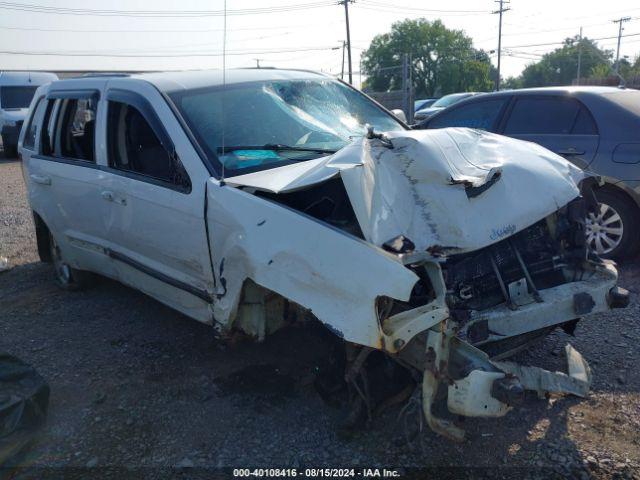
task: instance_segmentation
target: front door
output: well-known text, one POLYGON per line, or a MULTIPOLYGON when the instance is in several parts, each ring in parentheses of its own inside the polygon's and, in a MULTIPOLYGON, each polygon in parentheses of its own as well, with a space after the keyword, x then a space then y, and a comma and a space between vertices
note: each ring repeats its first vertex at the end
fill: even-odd
POLYGON ((212 321, 211 309, 213 285, 204 213, 206 170, 182 134, 179 126, 172 123, 168 126, 159 119, 173 119, 171 112, 161 112, 148 100, 149 96, 156 98, 161 107, 168 108, 155 90, 148 91, 142 85, 139 92, 111 88, 107 93, 106 137, 109 179, 108 188, 101 192, 103 202, 110 204, 109 237, 113 246, 108 253, 118 266, 120 280, 145 292, 166 304, 194 318, 207 323, 212 321), (175 141, 168 135, 172 127, 179 138, 175 141))

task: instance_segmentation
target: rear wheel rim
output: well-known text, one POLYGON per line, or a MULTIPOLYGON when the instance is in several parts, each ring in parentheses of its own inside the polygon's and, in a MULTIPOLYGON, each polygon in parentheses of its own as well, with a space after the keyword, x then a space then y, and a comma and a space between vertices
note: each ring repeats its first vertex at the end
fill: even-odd
POLYGON ((619 246, 622 240, 624 230, 624 226, 620 215, 612 206, 602 203, 600 203, 596 212, 588 214, 586 220, 586 229, 587 241, 590 248, 599 255, 609 254, 619 246))
POLYGON ((56 275, 60 282, 64 284, 71 284, 72 282, 71 270, 68 264, 64 262, 62 258, 60 249, 52 235, 50 238, 51 248, 51 252, 52 260, 54 267, 56 275))

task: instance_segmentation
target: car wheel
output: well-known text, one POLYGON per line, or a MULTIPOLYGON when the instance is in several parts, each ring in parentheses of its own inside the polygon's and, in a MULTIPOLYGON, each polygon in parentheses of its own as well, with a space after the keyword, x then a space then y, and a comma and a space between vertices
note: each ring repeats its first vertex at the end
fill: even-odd
POLYGON ((8 143, 5 142, 3 137, 3 142, 4 158, 10 159, 18 157, 17 156, 17 145, 12 145, 8 143))
POLYGON ((91 274, 88 272, 72 268, 69 264, 65 262, 62 256, 62 253, 54 237, 50 233, 49 240, 51 259, 54 269, 56 281, 60 287, 66 290, 71 291, 81 290, 90 284, 91 274))
POLYGON ((587 243, 592 250, 601 257, 619 260, 634 256, 640 247, 640 232, 638 218, 639 213, 637 207, 624 193, 606 189, 602 189, 596 192, 596 197, 599 203, 597 212, 587 214, 586 227, 587 243))

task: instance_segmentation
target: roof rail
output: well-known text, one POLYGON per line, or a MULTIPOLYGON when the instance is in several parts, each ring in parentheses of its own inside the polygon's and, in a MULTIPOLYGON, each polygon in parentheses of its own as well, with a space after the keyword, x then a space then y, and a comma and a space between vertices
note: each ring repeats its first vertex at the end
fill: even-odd
POLYGON ((128 73, 122 72, 96 72, 94 73, 85 73, 79 76, 73 77, 70 78, 102 77, 128 77, 132 74, 128 73))

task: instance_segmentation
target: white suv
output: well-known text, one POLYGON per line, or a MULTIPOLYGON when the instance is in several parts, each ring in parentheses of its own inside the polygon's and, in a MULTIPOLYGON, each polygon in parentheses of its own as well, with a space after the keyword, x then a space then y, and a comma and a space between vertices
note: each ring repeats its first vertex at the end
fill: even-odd
POLYGON ((589 367, 571 351, 573 375, 557 378, 551 372, 518 370, 515 364, 497 363, 487 356, 506 355, 560 326, 570 330, 581 316, 626 304, 628 294, 616 286, 617 270, 587 252, 584 233, 585 209, 593 206, 592 179, 557 155, 537 145, 470 129, 412 131, 368 97, 340 81, 317 73, 291 70, 249 69, 222 72, 193 72, 80 78, 55 82, 37 90, 20 144, 41 259, 53 262, 58 282, 67 290, 81 287, 93 272, 121 281, 214 328, 221 336, 237 329, 259 339, 288 323, 308 319, 320 320, 349 347, 347 379, 359 385, 370 355, 387 355, 421 381, 426 420, 433 429, 456 439, 463 434, 456 426, 432 413, 431 404, 443 400, 452 414, 500 417, 518 401, 524 388, 586 394, 589 367), (449 394, 435 396, 441 385, 449 394))

